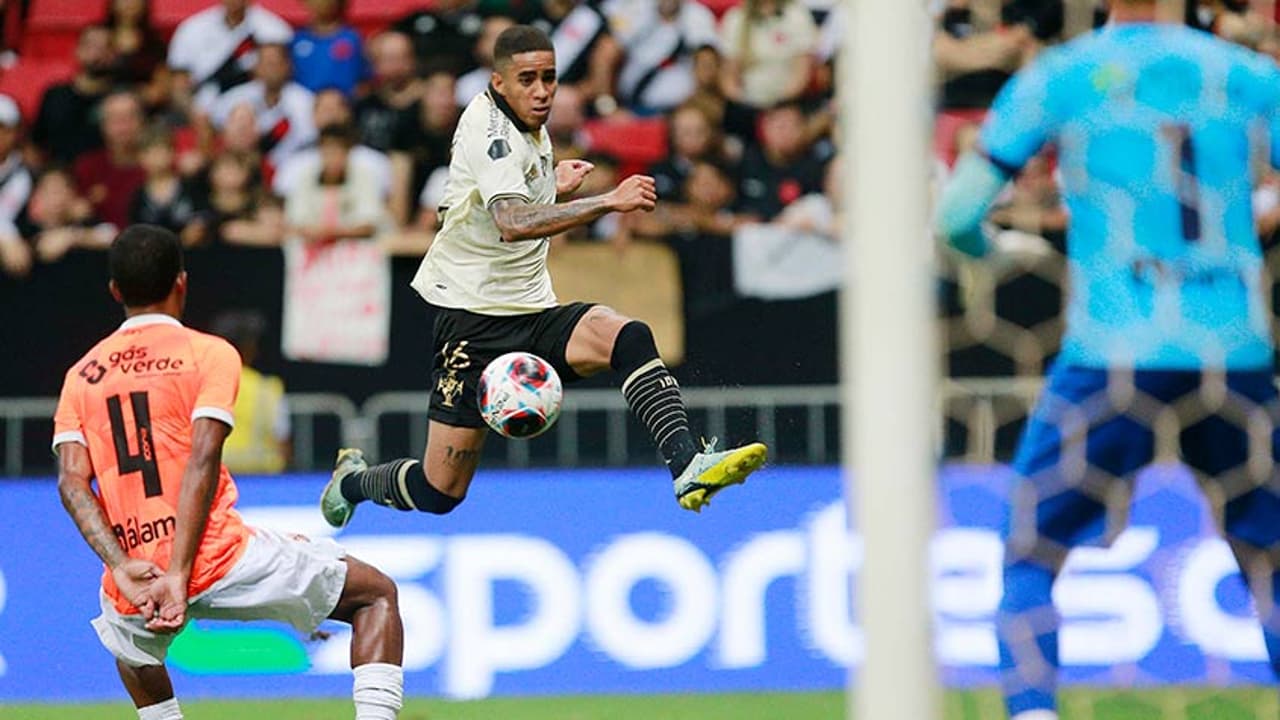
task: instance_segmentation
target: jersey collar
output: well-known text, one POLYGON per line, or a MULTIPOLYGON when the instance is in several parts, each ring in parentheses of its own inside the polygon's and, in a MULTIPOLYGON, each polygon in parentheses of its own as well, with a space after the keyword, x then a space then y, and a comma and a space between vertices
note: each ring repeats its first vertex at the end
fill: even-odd
POLYGON ((183 327, 180 321, 169 315, 162 313, 144 313, 126 319, 119 328, 121 330, 126 330, 148 325, 159 324, 169 325, 179 327, 183 327))
POLYGON ((532 129, 518 117, 505 99, 496 90, 491 83, 486 91, 492 101, 515 126, 520 132, 525 133, 532 132, 532 129))

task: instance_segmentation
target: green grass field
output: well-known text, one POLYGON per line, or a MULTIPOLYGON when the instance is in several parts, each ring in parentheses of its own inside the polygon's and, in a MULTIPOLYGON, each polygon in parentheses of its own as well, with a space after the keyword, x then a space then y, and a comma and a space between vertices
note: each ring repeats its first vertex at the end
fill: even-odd
MULTIPOLYGON (((843 717, 844 697, 840 693, 667 695, 663 696, 609 696, 503 699, 468 702, 410 699, 400 717, 404 720, 836 720, 843 717)), ((1274 688, 1227 689, 1181 689, 1135 692, 1096 691, 1077 689, 1064 693, 1062 702, 1063 720, 1154 720, 1171 717, 1180 720, 1273 720, 1280 716, 1280 696, 1274 688)), ((184 704, 186 720, 347 720, 352 716, 349 702, 341 700, 259 702, 192 702, 184 704)), ((0 716, 6 720, 133 720, 137 715, 123 702, 110 705, 0 705, 0 716)), ((945 700, 947 720, 990 720, 1004 717, 999 697, 995 691, 948 693, 945 700)))

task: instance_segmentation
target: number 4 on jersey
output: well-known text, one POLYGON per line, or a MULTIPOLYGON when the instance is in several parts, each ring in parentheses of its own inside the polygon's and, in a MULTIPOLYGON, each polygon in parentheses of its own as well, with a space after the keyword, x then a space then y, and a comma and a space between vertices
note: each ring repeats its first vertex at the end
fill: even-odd
POLYGON ((107 400, 109 418, 120 475, 141 471, 146 498, 155 497, 163 494, 159 470, 155 455, 154 435, 151 427, 148 396, 146 392, 133 392, 129 394, 134 421, 134 443, 137 448, 136 453, 130 452, 129 434, 123 415, 121 396, 110 396, 107 400))

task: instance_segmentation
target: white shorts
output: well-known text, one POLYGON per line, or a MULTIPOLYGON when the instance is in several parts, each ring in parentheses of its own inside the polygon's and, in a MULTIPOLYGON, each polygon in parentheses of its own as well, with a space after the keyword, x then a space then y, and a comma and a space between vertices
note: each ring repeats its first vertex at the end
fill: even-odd
MULTIPOLYGON (((346 580, 345 550, 331 539, 312 540, 296 535, 287 535, 259 528, 251 528, 252 534, 243 555, 227 575, 190 601, 187 614, 188 619, 253 620, 274 620, 286 623, 304 633, 311 633, 336 608, 346 580)), ((162 665, 175 634, 161 634, 147 630, 141 614, 121 615, 103 592, 100 597, 102 614, 91 622, 104 646, 119 660, 130 666, 162 665)))

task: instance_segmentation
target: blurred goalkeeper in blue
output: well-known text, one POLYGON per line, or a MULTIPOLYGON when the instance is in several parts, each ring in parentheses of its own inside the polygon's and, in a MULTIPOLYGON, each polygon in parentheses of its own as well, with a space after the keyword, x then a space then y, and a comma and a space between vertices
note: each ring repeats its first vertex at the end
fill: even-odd
POLYGON ((1175 447, 1194 472, 1256 599, 1272 669, 1280 669, 1280 615, 1276 605, 1280 535, 1280 484, 1275 465, 1280 439, 1263 259, 1251 212, 1252 172, 1265 160, 1280 166, 1280 71, 1263 56, 1164 20, 1155 0, 1115 0, 1111 26, 1044 53, 1003 88, 982 131, 978 151, 962 159, 940 203, 938 230, 959 251, 980 258, 989 251, 982 218, 1001 188, 1043 147, 1056 146, 1070 222, 1068 240, 1069 296, 1064 344, 1021 439, 1013 465, 1017 474, 1006 535, 1003 596, 997 618, 1003 691, 1010 716, 1018 720, 1054 720, 1059 638, 1050 589, 1071 548, 1110 542, 1123 528, 1135 475, 1161 448, 1175 447))

